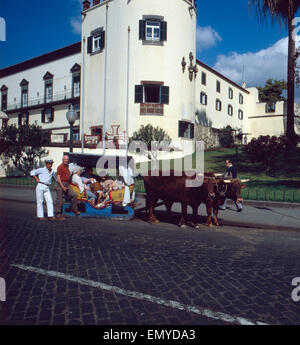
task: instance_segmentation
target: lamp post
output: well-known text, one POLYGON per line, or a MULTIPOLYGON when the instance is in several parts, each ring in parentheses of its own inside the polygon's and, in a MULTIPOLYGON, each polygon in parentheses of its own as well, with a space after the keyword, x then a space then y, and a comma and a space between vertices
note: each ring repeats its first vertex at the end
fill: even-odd
POLYGON ((73 152, 73 127, 74 123, 77 119, 77 114, 75 110, 74 111, 73 106, 71 106, 71 107, 66 114, 67 119, 70 125, 70 152, 73 152))

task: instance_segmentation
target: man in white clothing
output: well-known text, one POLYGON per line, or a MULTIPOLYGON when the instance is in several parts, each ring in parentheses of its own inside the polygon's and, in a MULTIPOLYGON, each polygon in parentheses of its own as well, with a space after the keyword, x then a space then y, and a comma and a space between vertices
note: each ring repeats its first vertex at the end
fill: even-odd
POLYGON ((52 159, 48 159, 45 161, 46 167, 30 171, 30 175, 35 179, 37 183, 36 190, 37 212, 37 217, 40 221, 47 220, 44 216, 43 203, 44 197, 46 201, 48 217, 50 221, 55 221, 54 215, 54 211, 53 202, 50 190, 50 186, 53 178, 56 179, 54 171, 52 169, 53 161, 52 159))

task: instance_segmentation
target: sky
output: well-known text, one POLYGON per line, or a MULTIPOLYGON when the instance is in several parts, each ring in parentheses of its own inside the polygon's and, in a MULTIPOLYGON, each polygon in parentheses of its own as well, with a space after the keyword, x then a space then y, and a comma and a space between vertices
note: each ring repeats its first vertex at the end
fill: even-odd
MULTIPOLYGON (((217 0, 213 1, 197 0, 198 9, 197 30, 197 58, 239 84, 242 82, 244 68, 244 79, 248 87, 257 86, 263 86, 266 80, 270 78, 286 80, 287 62, 287 31, 276 24, 267 23, 263 25, 259 23, 255 14, 251 14, 248 7, 248 0, 217 0)), ((0 16, 6 21, 6 42, 0 41, 0 69, 68 45, 80 41, 80 14, 82 7, 82 0, 53 0, 49 1, 33 0, 20 0, 10 1, 0 0, 0 16)), ((298 102, 300 100, 300 88, 296 92, 298 102)))

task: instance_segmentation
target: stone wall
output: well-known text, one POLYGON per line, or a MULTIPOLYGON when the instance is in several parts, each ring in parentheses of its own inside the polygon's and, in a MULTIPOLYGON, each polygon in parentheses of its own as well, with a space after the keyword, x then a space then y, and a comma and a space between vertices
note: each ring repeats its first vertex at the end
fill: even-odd
POLYGON ((218 132, 219 134, 219 130, 215 128, 202 126, 197 124, 195 126, 195 139, 198 141, 204 141, 205 145, 205 149, 213 148, 216 147, 220 146, 218 132))

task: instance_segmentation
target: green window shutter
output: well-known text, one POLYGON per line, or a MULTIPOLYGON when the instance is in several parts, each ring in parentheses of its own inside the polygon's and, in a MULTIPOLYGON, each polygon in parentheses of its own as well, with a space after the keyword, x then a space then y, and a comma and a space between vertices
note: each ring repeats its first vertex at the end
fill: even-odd
POLYGON ((22 114, 19 114, 18 117, 18 125, 21 126, 22 124, 22 114))
POLYGON ((101 44, 100 42, 101 46, 101 50, 103 50, 105 47, 105 31, 102 31, 101 34, 101 44))
POLYGON ((190 124, 190 139, 194 139, 194 124, 190 124))
POLYGON ((169 104, 169 87, 167 86, 161 86, 160 91, 160 103, 163 104, 169 104))
POLYGON ((88 37, 87 52, 89 54, 93 53, 92 52, 93 41, 93 37, 91 36, 89 37, 88 37))
POLYGON ((135 85, 135 103, 143 103, 143 93, 144 89, 143 85, 135 85))
POLYGON ((179 131, 178 132, 178 137, 184 137, 185 125, 186 124, 182 121, 179 121, 178 126, 179 131))
POLYGON ((144 20, 140 20, 139 23, 139 39, 141 40, 145 40, 145 35, 146 21, 144 20))
POLYGON ((160 40, 163 41, 167 41, 167 22, 163 21, 161 22, 160 23, 160 37, 161 35, 160 40))
POLYGON ((41 122, 44 123, 45 123, 45 110, 42 110, 41 118, 41 122))

